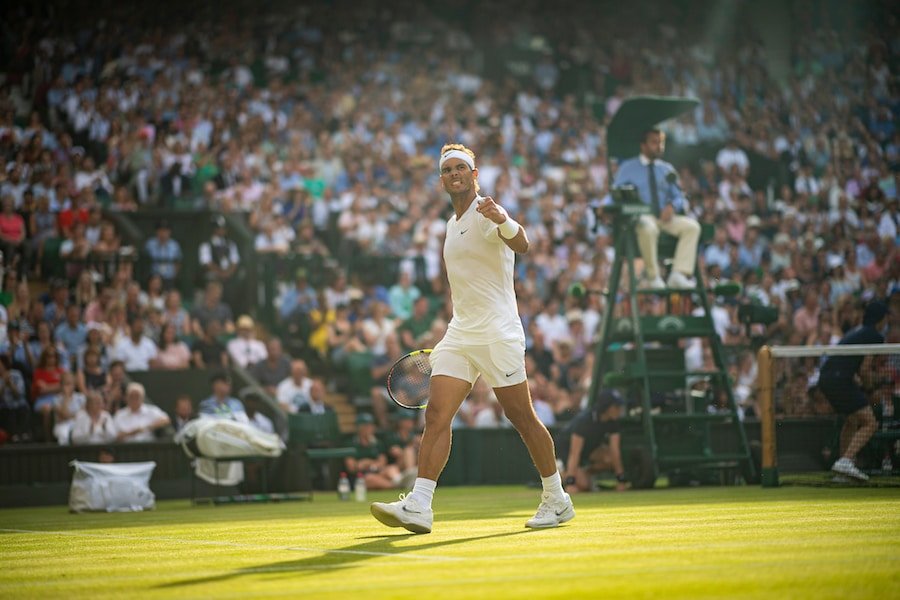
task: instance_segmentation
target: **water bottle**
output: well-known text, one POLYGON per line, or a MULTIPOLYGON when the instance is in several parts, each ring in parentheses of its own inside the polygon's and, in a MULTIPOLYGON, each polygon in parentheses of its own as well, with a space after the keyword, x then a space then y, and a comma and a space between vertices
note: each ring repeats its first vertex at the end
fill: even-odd
POLYGON ((350 483, 346 473, 341 471, 337 487, 338 496, 340 500, 345 501, 349 500, 350 496, 350 483))
POLYGON ((361 472, 357 474, 354 484, 354 488, 355 500, 358 502, 366 502, 367 491, 365 479, 361 472))

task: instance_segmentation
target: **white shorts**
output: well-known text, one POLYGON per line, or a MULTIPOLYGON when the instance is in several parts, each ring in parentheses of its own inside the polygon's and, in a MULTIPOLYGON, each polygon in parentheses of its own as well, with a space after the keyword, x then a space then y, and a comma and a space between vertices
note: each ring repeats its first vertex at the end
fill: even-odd
POLYGON ((432 375, 447 375, 474 384, 480 374, 492 388, 512 386, 526 381, 525 366, 525 343, 520 340, 505 340, 486 345, 464 345, 443 338, 435 347, 430 355, 432 375))

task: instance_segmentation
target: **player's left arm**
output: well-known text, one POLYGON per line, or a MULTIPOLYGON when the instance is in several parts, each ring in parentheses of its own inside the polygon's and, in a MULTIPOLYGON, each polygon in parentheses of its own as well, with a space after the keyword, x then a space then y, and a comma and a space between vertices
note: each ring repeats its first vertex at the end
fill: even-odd
POLYGON ((529 242, 524 227, 516 223, 501 206, 495 203, 491 197, 485 197, 475 209, 485 217, 498 225, 498 234, 501 240, 511 249, 517 253, 524 254, 528 252, 529 246, 529 242), (504 229, 508 229, 511 225, 518 225, 517 230, 514 234, 510 231, 504 232, 504 229), (506 236, 512 234, 510 238, 506 236))

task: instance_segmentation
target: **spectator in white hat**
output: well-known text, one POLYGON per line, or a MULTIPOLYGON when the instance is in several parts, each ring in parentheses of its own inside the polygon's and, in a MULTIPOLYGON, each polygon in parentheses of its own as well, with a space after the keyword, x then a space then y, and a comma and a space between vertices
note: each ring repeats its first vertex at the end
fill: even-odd
POLYGON ((226 347, 229 355, 234 363, 244 368, 254 364, 267 358, 268 354, 265 344, 261 341, 255 338, 255 325, 253 319, 247 315, 242 315, 236 322, 237 336, 228 342, 226 347))

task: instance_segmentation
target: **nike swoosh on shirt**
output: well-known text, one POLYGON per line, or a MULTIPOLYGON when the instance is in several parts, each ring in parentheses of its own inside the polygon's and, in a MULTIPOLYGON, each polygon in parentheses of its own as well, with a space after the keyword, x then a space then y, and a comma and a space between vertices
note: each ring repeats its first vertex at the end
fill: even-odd
POLYGON ((460 231, 460 235, 466 234, 465 233, 469 230, 468 229, 460 231))
POLYGON ((518 369, 514 371, 506 374, 505 373, 505 377, 509 378, 510 377, 519 371, 518 370, 518 369))

